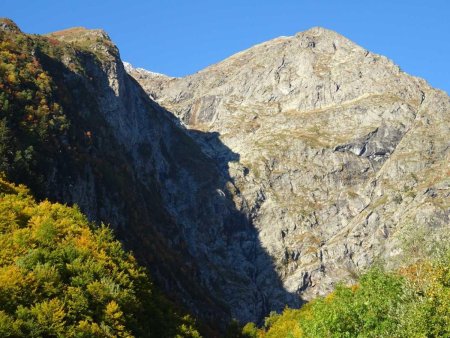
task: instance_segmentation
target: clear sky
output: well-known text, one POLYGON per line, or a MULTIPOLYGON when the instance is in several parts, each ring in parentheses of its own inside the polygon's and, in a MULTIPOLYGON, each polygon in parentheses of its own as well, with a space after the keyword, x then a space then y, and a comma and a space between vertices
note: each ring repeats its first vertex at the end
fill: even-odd
POLYGON ((450 92, 450 0, 285 0, 225 0, 151 0, 147 1, 87 0, 1 0, 0 16, 12 18, 26 33, 44 33, 75 26, 84 26, 90 28, 104 28, 120 49, 122 59, 140 67, 174 76, 181 76, 193 73, 255 44, 283 35, 291 35, 315 26, 320 26, 334 30, 347 37, 369 50, 386 56, 393 60, 406 72, 424 78, 433 86, 450 92))

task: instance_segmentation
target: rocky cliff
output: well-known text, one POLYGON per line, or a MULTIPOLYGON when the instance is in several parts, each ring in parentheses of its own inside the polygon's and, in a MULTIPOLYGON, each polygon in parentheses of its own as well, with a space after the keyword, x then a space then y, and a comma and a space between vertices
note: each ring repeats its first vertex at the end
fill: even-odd
POLYGON ((1 139, 8 149, 18 148, 16 154, 26 158, 27 171, 22 170, 9 153, 2 167, 8 167, 8 176, 16 182, 28 184, 38 197, 76 205, 93 220, 110 224, 124 244, 151 270, 153 278, 170 297, 182 304, 213 327, 225 327, 233 317, 245 322, 259 320, 271 310, 281 310, 285 304, 300 305, 300 298, 284 289, 270 257, 260 245, 258 234, 247 214, 234 205, 240 198, 231 177, 194 140, 193 135, 210 139, 224 158, 238 160, 239 156, 220 141, 217 133, 193 131, 184 128, 174 116, 149 98, 137 82, 125 72, 118 50, 104 31, 76 28, 53 33, 46 36, 24 35, 11 21, 3 20, 0 29, 3 63, 2 70, 2 93, 10 94, 2 103, 2 117, 9 135, 1 139), (16 83, 9 89, 24 74, 32 78, 31 82, 16 83), (58 119, 65 123, 57 128, 50 128, 58 119), (26 89, 25 84, 31 88, 27 95, 16 94, 26 89), (10 102, 16 103, 17 109, 9 110, 10 102), (37 93, 45 98, 36 102, 37 93), (43 81, 32 82, 35 75, 43 81), (30 69, 36 70, 36 74, 28 75, 30 69))
MULTIPOLYGON (((14 182, 26 183, 38 197, 76 205, 94 221, 110 223, 121 240, 151 271, 154 278, 167 294, 213 326, 223 328, 232 317, 244 322, 261 320, 270 310, 281 310, 285 305, 298 306, 303 300, 328 291, 341 279, 349 281, 379 258, 394 266, 402 253, 402 244, 420 233, 433 240, 449 229, 449 155, 450 103, 447 95, 404 73, 386 58, 370 53, 335 33, 320 28, 263 43, 186 78, 174 78, 123 65, 118 50, 104 31, 75 28, 43 36, 25 35, 10 20, 0 20, 1 78, 0 166, 14 182)), ((427 242, 419 242, 418 251, 427 242)))
POLYGON ((353 281, 360 272, 376 261, 382 261, 389 266, 395 266, 401 259, 405 243, 413 241, 420 234, 425 241, 416 243, 417 255, 425 251, 450 228, 450 99, 444 92, 431 88, 424 80, 410 76, 385 57, 371 53, 336 33, 322 28, 314 28, 291 37, 281 37, 253 47, 192 75, 181 78, 173 78, 127 67, 128 71, 158 103, 177 116, 186 126, 205 154, 215 160, 223 175, 229 176, 234 185, 233 197, 236 209, 246 216, 257 231, 257 239, 274 262, 276 271, 286 290, 307 299, 328 292, 338 280, 353 281), (223 150, 223 145, 230 149, 233 156, 223 150))

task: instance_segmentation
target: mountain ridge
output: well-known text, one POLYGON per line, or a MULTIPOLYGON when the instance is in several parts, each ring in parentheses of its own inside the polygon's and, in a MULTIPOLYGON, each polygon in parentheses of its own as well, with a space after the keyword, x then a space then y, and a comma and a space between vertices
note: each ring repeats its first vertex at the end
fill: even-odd
MULTIPOLYGON (((124 61, 128 64, 130 64, 132 68, 137 69, 144 71, 148 71, 152 73, 159 74, 165 76, 169 78, 184 78, 192 76, 198 73, 202 72, 223 62, 234 57, 244 53, 256 47, 264 46, 265 45, 276 42, 281 42, 282 40, 286 40, 293 39, 297 37, 301 37, 305 34, 320 35, 323 33, 336 38, 345 40, 358 47, 363 49, 367 52, 375 56, 385 58, 391 62, 394 66, 399 67, 396 62, 391 59, 386 57, 379 53, 374 53, 369 51, 365 48, 360 46, 352 41, 346 37, 331 29, 326 28, 321 26, 314 26, 304 31, 300 31, 293 35, 289 36, 279 36, 253 45, 249 47, 237 52, 230 55, 219 61, 205 67, 193 73, 175 77, 162 73, 154 72, 150 69, 148 69, 141 67, 134 67, 131 63, 124 61)), ((420 81, 428 81, 424 77, 409 74, 408 75, 413 77, 420 81)), ((447 91, 437 88, 433 89, 442 91, 448 95, 447 91)), ((427 82, 428 86, 432 86, 427 82)), ((132 70, 130 67, 130 73, 132 70)), ((407 74, 406 72, 403 73, 407 74)))

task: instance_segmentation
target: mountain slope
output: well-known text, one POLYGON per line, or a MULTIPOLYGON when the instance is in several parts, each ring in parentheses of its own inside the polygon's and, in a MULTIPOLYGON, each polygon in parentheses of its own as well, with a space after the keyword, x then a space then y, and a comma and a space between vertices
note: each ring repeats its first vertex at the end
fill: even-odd
POLYGON ((9 20, 0 20, 0 168, 14 182, 26 183, 37 197, 76 205, 93 220, 110 224, 126 247, 133 250, 138 259, 149 267, 157 283, 173 298, 214 327, 223 329, 233 316, 242 322, 260 320, 272 310, 280 311, 285 305, 298 306, 303 299, 329 291, 338 280, 350 280, 379 258, 394 266, 402 259, 403 242, 416 244, 417 256, 426 255, 432 243, 449 230, 449 96, 404 73, 387 59, 368 52, 335 33, 320 28, 263 43, 186 78, 172 78, 126 66, 127 74, 116 47, 104 31, 75 28, 43 36, 25 35, 9 20))
MULTIPOLYGON (((256 232, 245 214, 237 210, 232 199, 236 188, 227 174, 222 174, 214 160, 207 156, 193 140, 190 131, 184 129, 173 116, 149 98, 137 83, 125 72, 117 49, 104 31, 78 28, 57 32, 44 37, 24 34, 12 23, 4 19, 0 27, 2 86, 1 116, 2 122, 2 168, 13 181, 27 184, 38 197, 70 204, 76 203, 89 219, 110 224, 126 247, 133 250, 140 261, 149 267, 155 280, 171 298, 183 304, 215 328, 226 326, 232 317, 245 321, 262 319, 271 309, 281 310, 285 304, 299 305, 299 298, 285 291, 268 255, 260 246, 256 232)), ((203 133, 204 137, 214 139, 221 152, 232 158, 237 156, 218 141, 215 133, 203 133)))
POLYGON ((387 58, 371 53, 334 32, 321 28, 314 28, 292 37, 282 37, 253 47, 192 75, 182 78, 170 78, 129 68, 129 72, 157 102, 178 116, 186 125, 205 153, 215 159, 224 175, 228 174, 236 185, 235 196, 239 197, 236 208, 248 216, 257 229, 262 246, 274 260, 277 272, 286 290, 306 298, 327 292, 341 279, 351 281, 361 271, 380 259, 394 267, 402 258, 403 242, 413 240, 417 233, 426 233, 429 243, 423 243, 419 251, 426 252, 435 240, 450 228, 450 154, 450 99, 444 92, 431 88, 425 81, 405 74, 387 58), (239 156, 232 159, 220 150, 219 143, 223 143, 239 156), (217 133, 219 141, 205 137, 205 133, 217 133))

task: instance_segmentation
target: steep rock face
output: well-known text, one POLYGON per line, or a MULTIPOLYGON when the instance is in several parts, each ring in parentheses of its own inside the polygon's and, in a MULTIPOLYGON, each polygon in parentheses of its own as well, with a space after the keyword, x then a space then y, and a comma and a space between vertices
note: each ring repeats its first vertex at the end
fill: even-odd
MULTIPOLYGON (((233 199, 236 188, 227 174, 219 169, 214 161, 193 141, 189 131, 182 127, 176 118, 149 98, 136 81, 126 73, 116 47, 104 31, 76 28, 50 34, 46 37, 20 36, 11 38, 30 42, 30 49, 26 52, 36 65, 43 68, 54 83, 53 100, 59 103, 71 128, 53 141, 58 144, 57 152, 48 154, 50 160, 36 169, 34 176, 43 178, 34 191, 38 196, 71 204, 76 203, 91 219, 111 224, 120 238, 150 269, 154 278, 171 297, 183 303, 196 315, 205 319, 214 327, 225 326, 232 317, 244 322, 262 319, 271 309, 281 310, 285 304, 298 305, 300 301, 298 297, 285 291, 269 256, 260 246, 256 232, 245 214, 236 208, 233 199)), ((219 141, 215 133, 202 133, 203 137, 214 139, 221 152, 229 158, 237 159, 237 155, 219 141)), ((18 33, 3 29, 0 33, 2 39, 18 33)), ((25 177, 23 183, 31 183, 31 177, 25 177)))
POLYGON ((246 215, 258 230, 258 238, 272 258, 285 289, 307 299, 326 292, 339 280, 352 281, 357 273, 380 258, 393 266, 402 253, 402 243, 422 231, 431 235, 450 230, 450 183, 449 172, 450 99, 444 92, 433 89, 423 80, 405 74, 387 58, 371 53, 332 31, 321 28, 314 28, 293 37, 283 37, 261 44, 232 56, 195 74, 182 78, 165 77, 128 68, 128 72, 139 82, 151 97, 182 120, 205 153, 215 160, 224 175, 229 175, 235 186, 236 208, 246 215), (234 159, 220 149, 222 143, 240 156, 234 159), (218 138, 208 137, 215 132, 218 138))

